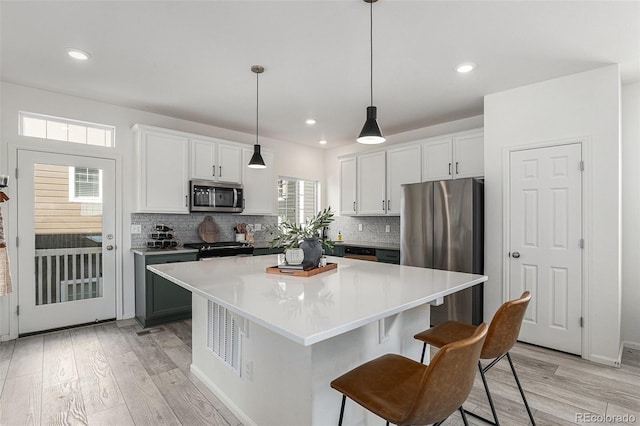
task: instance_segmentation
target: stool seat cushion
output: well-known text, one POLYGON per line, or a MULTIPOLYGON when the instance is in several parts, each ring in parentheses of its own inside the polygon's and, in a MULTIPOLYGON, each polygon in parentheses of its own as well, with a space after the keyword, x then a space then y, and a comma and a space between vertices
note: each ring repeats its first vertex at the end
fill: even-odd
POLYGON ((450 343, 468 338, 473 335, 476 330, 476 326, 471 325, 454 321, 447 321, 437 326, 430 328, 415 335, 414 338, 422 341, 430 345, 440 348, 450 343))
POLYGON ((401 424, 411 410, 422 383, 423 376, 428 367, 405 357, 393 354, 387 354, 363 364, 332 381, 330 386, 377 415, 395 424, 401 424))

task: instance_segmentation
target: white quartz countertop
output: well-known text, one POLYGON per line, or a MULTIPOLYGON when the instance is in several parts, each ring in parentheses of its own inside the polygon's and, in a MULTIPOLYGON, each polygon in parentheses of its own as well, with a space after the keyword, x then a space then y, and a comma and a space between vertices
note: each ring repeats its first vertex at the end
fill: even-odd
POLYGON ((249 257, 224 257, 206 261, 174 263, 146 266, 149 270, 201 296, 209 299, 245 318, 298 343, 307 346, 355 329, 369 323, 432 301, 487 280, 487 276, 372 262, 328 256, 328 262, 337 263, 339 268, 310 277, 298 277, 266 273, 266 267, 277 265, 281 254, 249 257))

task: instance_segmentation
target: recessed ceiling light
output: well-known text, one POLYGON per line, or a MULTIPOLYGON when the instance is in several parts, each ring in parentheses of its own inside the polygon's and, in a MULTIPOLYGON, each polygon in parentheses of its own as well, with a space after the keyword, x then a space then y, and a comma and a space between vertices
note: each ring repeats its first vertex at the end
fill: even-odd
POLYGON ((319 144, 323 145, 327 144, 327 141, 325 140, 321 140, 320 139, 319 144))
POLYGON ((67 54, 71 57, 77 60, 81 61, 85 61, 89 59, 90 58, 90 54, 86 52, 79 49, 67 49, 67 54))
POLYGON ((467 73, 473 70, 476 66, 476 64, 474 63, 469 62, 460 64, 456 67, 456 71, 460 73, 467 73))
POLYGON ((316 124, 317 121, 314 119, 307 119, 305 124, 312 125, 316 124))

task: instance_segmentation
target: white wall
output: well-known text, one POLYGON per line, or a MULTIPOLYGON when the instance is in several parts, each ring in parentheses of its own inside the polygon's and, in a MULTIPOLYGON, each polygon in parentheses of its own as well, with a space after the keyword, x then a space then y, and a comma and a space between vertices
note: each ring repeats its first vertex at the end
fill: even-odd
MULTIPOLYGON (((66 143, 53 141, 44 143, 40 140, 18 136, 18 114, 20 110, 116 126, 116 148, 108 151, 120 156, 122 171, 120 192, 122 197, 121 214, 117 219, 121 225, 123 238, 119 245, 123 263, 122 273, 123 291, 122 307, 117 314, 120 319, 134 316, 133 256, 130 252, 130 216, 133 205, 132 185, 135 165, 131 125, 140 123, 195 133, 253 145, 256 136, 202 124, 76 97, 67 96, 3 82, 0 86, 0 174, 12 174, 8 194, 11 198, 10 203, 16 203, 16 187, 11 168, 15 167, 16 159, 15 149, 10 150, 8 146, 35 147, 46 145, 54 149, 68 147, 66 143)), ((291 143, 261 137, 260 144, 274 152, 275 176, 286 176, 312 180, 324 181, 324 158, 322 150, 291 143)), ((7 238, 14 279, 14 293, 10 296, 0 297, 0 337, 6 339, 16 322, 15 310, 18 283, 17 278, 15 240, 16 219, 9 212, 5 204, 1 206, 5 221, 5 234, 7 238)), ((104 148, 97 148, 95 152, 106 152, 104 148)))
POLYGON ((324 159, 326 180, 325 185, 324 200, 326 200, 326 206, 331 206, 334 211, 339 212, 340 196, 340 169, 338 157, 365 151, 373 151, 382 150, 390 146, 402 143, 415 141, 445 134, 474 129, 483 127, 483 118, 481 115, 450 122, 435 125, 393 135, 385 135, 387 141, 380 145, 366 145, 360 144, 355 141, 357 134, 354 133, 353 144, 345 146, 327 150, 324 159))
POLYGON ((640 83, 622 86, 622 231, 622 339, 628 346, 640 349, 640 270, 638 263, 640 252, 640 109, 640 83))
POLYGON ((572 138, 585 138, 588 152, 585 175, 587 187, 591 186, 591 203, 586 207, 591 220, 586 225, 590 234, 585 252, 589 290, 586 296, 586 332, 584 336, 583 356, 588 359, 613 365, 619 359, 620 332, 620 89, 619 70, 617 64, 590 71, 539 83, 491 95, 485 97, 484 131, 486 211, 485 266, 489 281, 485 288, 485 315, 490 317, 502 302, 503 266, 507 248, 503 247, 503 166, 503 150, 508 147, 572 138))

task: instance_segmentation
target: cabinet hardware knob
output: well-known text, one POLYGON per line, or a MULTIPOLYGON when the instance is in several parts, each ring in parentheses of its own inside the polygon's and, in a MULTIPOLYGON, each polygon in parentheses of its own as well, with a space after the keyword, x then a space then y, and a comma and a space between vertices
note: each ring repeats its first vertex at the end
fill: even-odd
POLYGON ((460 173, 459 172, 458 168, 459 162, 456 162, 456 175, 460 173))
POLYGON ((212 170, 212 176, 216 177, 215 176, 215 172, 216 168, 214 164, 212 167, 213 172, 212 170))
POLYGON ((356 203, 354 200, 353 205, 353 211, 356 211, 356 203))
POLYGON ((453 174, 452 173, 452 168, 451 170, 452 163, 448 163, 449 171, 449 175, 453 174))

